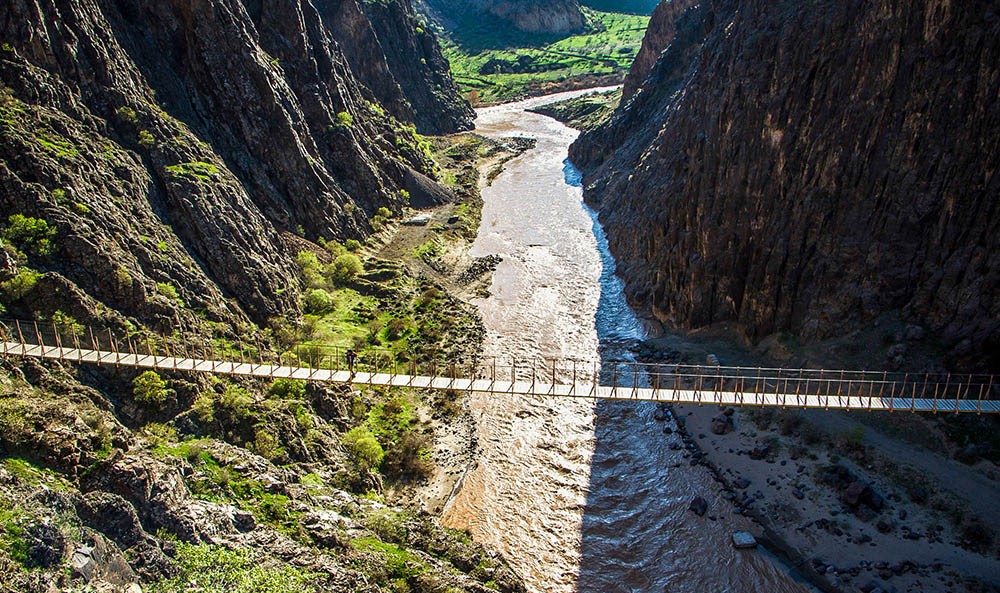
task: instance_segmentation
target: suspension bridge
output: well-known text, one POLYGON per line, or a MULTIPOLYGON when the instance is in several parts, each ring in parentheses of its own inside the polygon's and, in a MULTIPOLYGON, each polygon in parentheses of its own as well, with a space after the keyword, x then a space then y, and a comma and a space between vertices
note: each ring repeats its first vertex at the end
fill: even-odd
POLYGON ((297 348, 280 358, 257 347, 217 348, 212 342, 203 346, 176 345, 148 336, 117 337, 108 329, 97 331, 77 326, 67 328, 30 321, 0 320, 0 355, 71 363, 276 379, 290 379, 363 385, 480 392, 497 395, 566 397, 730 406, 899 411, 943 413, 1000 413, 1000 391, 992 375, 776 368, 591 360, 477 358, 467 361, 418 363, 386 350, 362 351, 350 369, 345 359, 346 348, 297 348))

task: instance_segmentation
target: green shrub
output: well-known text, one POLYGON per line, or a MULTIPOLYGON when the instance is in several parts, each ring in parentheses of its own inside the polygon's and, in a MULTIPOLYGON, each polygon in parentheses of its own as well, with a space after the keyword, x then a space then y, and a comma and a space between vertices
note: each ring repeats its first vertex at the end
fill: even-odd
POLYGON ((278 378, 274 380, 268 391, 269 395, 276 398, 289 400, 301 400, 305 398, 306 388, 306 382, 299 380, 278 378))
POLYGON ((165 424, 152 422, 147 424, 140 429, 139 434, 155 446, 164 446, 178 442, 178 433, 175 427, 165 424))
POLYGON ((144 148, 152 148, 156 143, 154 136, 147 130, 140 130, 137 136, 137 140, 140 146, 144 148))
POLYGON ((137 123, 138 119, 137 113, 132 109, 126 106, 118 108, 115 112, 115 115, 120 121, 134 125, 137 123))
POLYGON ((116 266, 114 271, 115 279, 120 289, 121 288, 131 288, 133 281, 132 277, 123 265, 116 266))
POLYGON ((56 201, 56 203, 61 205, 65 204, 68 200, 68 194, 66 190, 61 188, 57 188, 51 191, 52 198, 56 201))
POLYGON ((19 300, 26 296, 35 286, 41 274, 33 270, 21 268, 15 276, 0 283, 0 291, 2 291, 9 301, 14 301, 19 300))
POLYGON ((345 111, 336 113, 336 123, 338 126, 350 128, 353 124, 353 116, 349 113, 345 111))
POLYGON ((52 316, 52 322, 62 337, 69 339, 76 337, 82 336, 84 330, 84 326, 80 324, 71 316, 58 309, 52 316))
MULTIPOLYGON (((377 209, 376 215, 381 217, 387 219, 392 217, 392 212, 388 208, 383 206, 377 209)), ((405 191, 404 189, 400 191, 405 191)))
POLYGON ((175 287, 171 283, 165 282, 158 282, 155 284, 157 293, 158 293, 166 298, 179 304, 183 304, 183 303, 175 287))
POLYGON ((246 390, 238 385, 232 384, 227 384, 219 400, 219 405, 235 416, 242 416, 246 413, 253 402, 252 398, 246 390))
POLYGON ((361 247, 361 242, 355 239, 350 239, 345 242, 345 247, 347 251, 352 252, 357 252, 361 247))
POLYGON ((366 426, 362 425, 349 430, 342 438, 345 448, 362 469, 369 470, 378 466, 384 457, 385 453, 380 443, 366 426))
POLYGON ((167 384, 155 371, 149 370, 137 376, 133 381, 133 394, 137 402, 145 404, 163 405, 173 392, 167 388, 167 384))
POLYGON ((345 254, 336 258, 332 265, 331 274, 331 278, 336 282, 340 284, 347 284, 365 271, 360 260, 356 255, 350 254, 345 254))
POLYGON ((2 237, 21 250, 41 256, 46 256, 51 254, 53 250, 53 240, 56 234, 56 229, 52 227, 43 219, 25 216, 21 214, 14 214, 9 217, 7 226, 2 237))
POLYGON ((304 308, 307 313, 316 314, 322 314, 327 312, 333 307, 333 300, 329 292, 321 288, 316 288, 309 291, 304 298, 304 308))
MULTIPOLYGON (((322 267, 316 255, 309 251, 301 251, 296 256, 295 261, 301 272, 304 283, 307 288, 322 288, 327 284, 322 273, 322 267)), ((335 245, 334 241, 327 244, 329 245, 335 245)))
POLYGON ((277 461, 285 458, 285 450, 281 447, 277 436, 271 432, 263 428, 258 428, 255 432, 254 442, 250 443, 249 449, 256 454, 273 461, 277 461))
POLYGON ((198 394, 193 403, 192 409, 195 414, 203 424, 210 424, 214 422, 215 418, 215 406, 217 398, 214 392, 207 391, 198 394))

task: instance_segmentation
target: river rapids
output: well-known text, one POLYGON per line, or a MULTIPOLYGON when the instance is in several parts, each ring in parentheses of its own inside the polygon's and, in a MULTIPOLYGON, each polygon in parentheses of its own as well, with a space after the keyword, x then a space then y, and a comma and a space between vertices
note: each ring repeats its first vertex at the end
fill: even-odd
MULTIPOLYGON (((637 592, 703 593, 746 592, 798 593, 812 590, 789 575, 788 570, 763 550, 736 551, 729 541, 734 530, 754 530, 748 519, 736 514, 705 467, 689 465, 683 450, 670 450, 669 442, 679 436, 663 434, 663 423, 653 421, 654 404, 508 396, 473 393, 469 404, 476 422, 477 458, 444 511, 444 524, 469 530, 475 539, 498 548, 523 577, 532 592, 626 593, 637 592), (702 518, 689 511, 687 506, 696 495, 707 499, 710 511, 702 518)), ((485 190, 482 220, 472 256, 501 255, 494 277, 490 296, 477 302, 487 330, 484 354, 527 361, 535 356, 612 361, 631 359, 627 344, 643 337, 643 328, 625 302, 604 235, 594 213, 583 204, 579 175, 565 157, 577 132, 548 117, 525 111, 529 108, 580 94, 576 91, 478 110, 477 132, 492 137, 535 137, 538 146, 508 163, 504 172, 485 190)))

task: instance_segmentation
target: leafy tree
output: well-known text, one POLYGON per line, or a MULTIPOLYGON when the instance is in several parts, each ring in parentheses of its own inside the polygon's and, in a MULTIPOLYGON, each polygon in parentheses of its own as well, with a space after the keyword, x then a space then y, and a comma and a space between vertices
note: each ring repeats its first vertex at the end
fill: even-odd
POLYGON ((41 256, 51 255, 53 248, 52 241, 56 234, 56 229, 52 227, 43 219, 25 216, 21 214, 12 214, 8 220, 8 225, 3 234, 5 239, 22 250, 41 256))
POLYGON ((340 284, 347 284, 365 271, 359 258, 355 255, 347 253, 340 256, 332 263, 331 279, 340 284))
POLYGON ((349 430, 342 438, 344 446, 362 469, 369 470, 378 466, 385 457, 385 453, 380 443, 366 426, 362 425, 349 430))
POLYGON ((306 386, 305 382, 300 380, 278 378, 274 380, 268 391, 268 395, 281 399, 301 400, 305 398, 306 386))
POLYGON ((0 290, 10 301, 15 301, 20 299, 27 295, 35 286, 41 274, 33 270, 27 269, 21 269, 15 276, 0 283, 0 290))
POLYGON ((141 403, 161 405, 166 402, 173 391, 167 388, 167 384, 155 371, 147 370, 136 377, 133 381, 133 394, 136 400, 141 403))
POLYGON ((321 288, 317 288, 310 290, 305 296, 304 301, 304 307, 306 312, 314 314, 322 314, 327 312, 333 307, 333 300, 329 292, 321 288))

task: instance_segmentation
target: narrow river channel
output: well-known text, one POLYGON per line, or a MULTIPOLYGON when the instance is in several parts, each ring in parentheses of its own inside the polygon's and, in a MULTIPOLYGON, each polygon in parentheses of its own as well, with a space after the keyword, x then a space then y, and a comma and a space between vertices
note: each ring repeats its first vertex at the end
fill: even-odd
MULTIPOLYGON (((664 435, 664 423, 653 420, 653 405, 473 394, 469 403, 477 425, 477 461, 444 511, 444 524, 470 530, 475 539, 496 546, 525 578, 531 592, 611 593, 652 592, 689 593, 810 592, 762 549, 738 552, 729 542, 733 531, 755 527, 731 508, 706 468, 689 464, 683 450, 669 449, 678 434, 664 435), (693 497, 704 496, 711 510, 702 518, 687 510, 693 497)), ((580 94, 573 92, 478 110, 477 132, 494 137, 524 136, 537 139, 537 147, 507 164, 506 170, 485 190, 482 222, 472 255, 498 254, 504 258, 494 276, 491 296, 477 303, 487 329, 485 354, 527 360, 533 357, 628 360, 628 343, 643 337, 641 325, 626 305, 603 234, 592 212, 583 204, 579 175, 566 160, 567 149, 578 133, 548 117, 526 112, 528 108, 580 94)))

